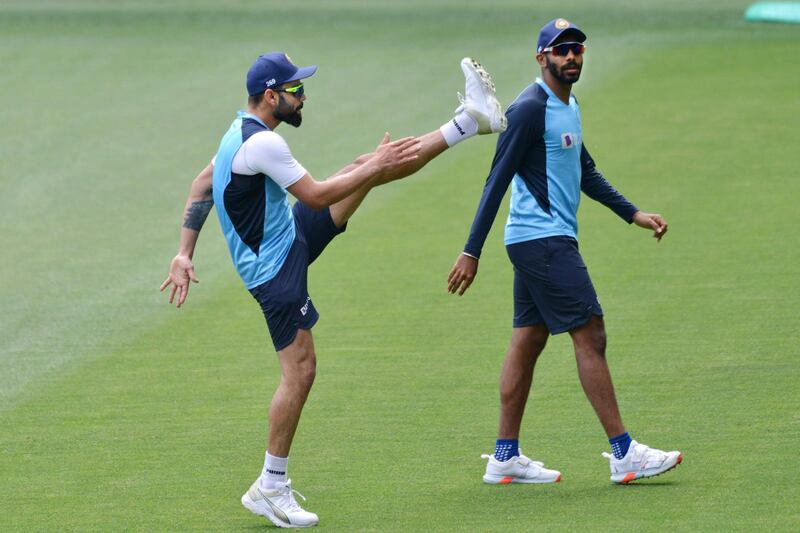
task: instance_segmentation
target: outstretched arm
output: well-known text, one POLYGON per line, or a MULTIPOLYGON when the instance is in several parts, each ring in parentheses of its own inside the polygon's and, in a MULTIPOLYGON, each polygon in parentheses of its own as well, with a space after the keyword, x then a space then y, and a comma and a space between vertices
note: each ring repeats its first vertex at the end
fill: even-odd
POLYGON ((190 282, 199 283, 195 274, 192 259, 199 233, 213 205, 212 190, 213 164, 206 166, 192 182, 184 213, 184 221, 181 229, 179 249, 178 253, 171 262, 169 274, 160 287, 161 292, 170 286, 169 300, 170 304, 174 303, 176 293, 178 294, 177 307, 181 307, 185 301, 188 294, 190 282))
POLYGON ((373 154, 362 156, 355 162, 324 181, 316 181, 307 173, 299 180, 287 188, 291 194, 313 209, 323 209, 343 199, 365 185, 375 180, 379 180, 386 175, 394 174, 397 169, 417 159, 420 148, 419 138, 409 137, 390 142, 388 132, 373 154))

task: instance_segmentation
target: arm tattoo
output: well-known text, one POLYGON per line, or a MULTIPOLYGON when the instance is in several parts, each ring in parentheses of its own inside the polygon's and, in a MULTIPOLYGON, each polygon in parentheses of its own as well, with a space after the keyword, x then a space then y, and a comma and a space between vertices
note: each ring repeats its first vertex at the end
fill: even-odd
POLYGON ((204 201, 196 201, 191 204, 187 210, 183 224, 183 227, 195 231, 200 231, 214 203, 213 200, 208 200, 204 201))

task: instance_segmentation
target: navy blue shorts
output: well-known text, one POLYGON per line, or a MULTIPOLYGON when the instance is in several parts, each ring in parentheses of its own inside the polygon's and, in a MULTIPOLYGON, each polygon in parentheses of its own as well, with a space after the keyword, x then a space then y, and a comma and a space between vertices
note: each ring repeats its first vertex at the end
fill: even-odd
POLYGON ((276 351, 284 349, 293 342, 299 329, 310 330, 318 320, 319 315, 312 302, 307 289, 307 276, 308 268, 335 236, 345 231, 346 227, 337 228, 332 219, 328 208, 317 212, 298 201, 293 208, 296 236, 283 265, 274 278, 250 290, 251 293, 260 305, 268 326, 269 332, 276 351))
POLYGON ((585 264, 579 252, 577 241, 571 237, 555 236, 507 245, 507 253, 514 267, 514 327, 545 325, 552 334, 564 333, 587 323, 592 315, 603 316, 602 310, 585 264))

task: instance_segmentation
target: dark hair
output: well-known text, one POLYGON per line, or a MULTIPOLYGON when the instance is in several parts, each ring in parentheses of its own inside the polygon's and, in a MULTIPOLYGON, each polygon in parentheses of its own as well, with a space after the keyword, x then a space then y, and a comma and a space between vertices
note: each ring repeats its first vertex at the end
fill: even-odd
POLYGON ((261 93, 254 95, 249 96, 248 101, 248 105, 254 107, 258 107, 261 103, 263 99, 264 95, 264 92, 261 92, 261 93))

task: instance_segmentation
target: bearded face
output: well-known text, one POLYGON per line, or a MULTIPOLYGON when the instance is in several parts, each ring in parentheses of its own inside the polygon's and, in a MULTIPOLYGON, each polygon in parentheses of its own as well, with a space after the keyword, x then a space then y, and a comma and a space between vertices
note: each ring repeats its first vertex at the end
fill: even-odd
POLYGON ((303 107, 303 103, 298 100, 296 104, 291 101, 296 99, 292 96, 284 98, 283 93, 278 93, 279 102, 273 113, 274 117, 279 120, 287 123, 295 127, 299 127, 302 122, 302 117, 301 110, 303 107))
POLYGON ((545 54, 546 67, 553 77, 562 83, 567 84, 574 84, 579 80, 581 72, 583 59, 582 55, 576 56, 570 53, 568 56, 554 56, 551 54, 545 54))

